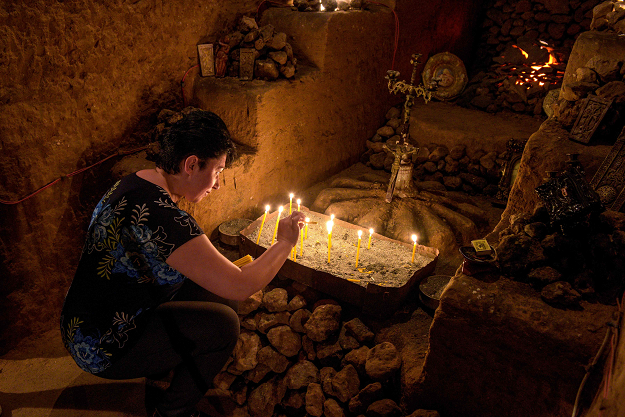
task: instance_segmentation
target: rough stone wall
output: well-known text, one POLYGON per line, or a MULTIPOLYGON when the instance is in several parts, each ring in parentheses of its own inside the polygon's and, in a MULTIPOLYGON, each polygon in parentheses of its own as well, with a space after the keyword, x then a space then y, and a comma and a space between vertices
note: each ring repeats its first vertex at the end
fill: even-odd
MULTIPOLYGON (((1 2, 0 8, 0 113, 0 199, 14 201, 63 175, 96 162, 120 149, 130 149, 143 141, 135 134, 147 130, 157 112, 168 104, 180 105, 180 81, 186 70, 196 64, 196 45, 223 28, 224 24, 235 21, 238 13, 254 13, 257 5, 255 1, 233 2, 197 2, 190 0, 171 2, 156 0, 100 2, 96 1, 68 2, 45 0, 40 2, 1 2)), ((102 165, 97 169, 64 180, 23 203, 12 205, 0 204, 0 295, 5 301, 0 305, 1 325, 0 346, 9 346, 23 336, 53 326, 58 320, 58 312, 78 259, 89 212, 108 184, 106 170, 110 165, 102 165)))
MULTIPOLYGON (((212 2, 145 0, 129 0, 65 2, 58 0, 42 0, 38 2, 0 2, 0 200, 16 201, 42 186, 78 169, 87 167, 120 150, 132 149, 149 141, 146 133, 154 126, 158 112, 163 108, 182 109, 181 82, 186 71, 197 63, 196 44, 213 41, 232 27, 242 14, 253 15, 260 1, 212 2)), ((0 295, 5 301, 0 304, 0 352, 5 351, 25 336, 55 327, 63 298, 72 278, 91 211, 112 180, 110 169, 119 158, 113 158, 91 170, 63 179, 34 197, 18 204, 0 204, 0 295)), ((409 54, 450 51, 469 58, 471 38, 468 28, 471 16, 460 13, 473 10, 469 5, 459 7, 451 0, 438 1, 424 6, 415 0, 392 3, 400 18, 400 39, 396 63, 404 78, 410 77, 409 54), (441 33, 422 38, 422 33, 435 30, 441 33), (450 31, 451 22, 456 22, 457 28, 450 31)), ((373 58, 382 51, 368 51, 373 58)), ((339 133, 335 131, 336 143, 340 143, 339 133)))

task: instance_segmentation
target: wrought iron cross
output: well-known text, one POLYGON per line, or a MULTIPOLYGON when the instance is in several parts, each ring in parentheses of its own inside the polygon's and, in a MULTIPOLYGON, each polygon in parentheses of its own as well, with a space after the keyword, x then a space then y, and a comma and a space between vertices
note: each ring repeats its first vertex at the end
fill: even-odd
POLYGON ((413 66, 410 83, 396 80, 400 74, 398 71, 390 70, 387 71, 388 88, 390 93, 394 94, 398 93, 406 93, 406 98, 404 104, 404 113, 402 123, 402 127, 399 141, 397 141, 396 146, 392 149, 385 145, 385 148, 392 152, 395 158, 392 166, 391 177, 385 200, 387 202, 391 203, 400 166, 402 162, 406 163, 411 155, 415 153, 418 149, 409 143, 410 112, 416 97, 422 96, 426 104, 431 100, 432 93, 438 86, 439 80, 433 79, 431 84, 427 88, 422 85, 415 85, 417 74, 417 67, 420 63, 419 58, 423 55, 419 54, 413 54, 410 62, 413 66))

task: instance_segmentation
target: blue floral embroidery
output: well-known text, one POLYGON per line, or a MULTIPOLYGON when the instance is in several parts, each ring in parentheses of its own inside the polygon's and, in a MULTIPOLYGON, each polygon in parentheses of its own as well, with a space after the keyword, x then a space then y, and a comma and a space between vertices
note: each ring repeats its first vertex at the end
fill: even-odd
POLYGON ((91 336, 87 336, 83 335, 80 328, 77 328, 75 332, 73 340, 69 342, 70 352, 78 366, 85 371, 92 373, 100 372, 109 367, 111 363, 107 354, 99 346, 100 342, 99 337, 95 338, 91 336))

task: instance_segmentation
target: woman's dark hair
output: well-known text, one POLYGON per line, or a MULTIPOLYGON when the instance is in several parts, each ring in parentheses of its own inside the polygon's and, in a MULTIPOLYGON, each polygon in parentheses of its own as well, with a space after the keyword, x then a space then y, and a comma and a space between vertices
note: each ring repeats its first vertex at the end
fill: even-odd
POLYGON ((162 131, 158 138, 160 149, 156 159, 156 166, 171 174, 179 173, 181 162, 191 155, 196 155, 200 160, 199 165, 201 170, 205 166, 207 159, 214 159, 226 154, 226 166, 230 166, 236 157, 236 149, 226 125, 220 117, 212 112, 198 109, 189 113, 170 127, 162 131))

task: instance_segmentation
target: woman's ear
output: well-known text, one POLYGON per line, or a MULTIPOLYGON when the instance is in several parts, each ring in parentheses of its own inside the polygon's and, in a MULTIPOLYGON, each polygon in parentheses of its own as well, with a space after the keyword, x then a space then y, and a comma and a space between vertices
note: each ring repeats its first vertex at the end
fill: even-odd
POLYGON ((190 176, 194 169, 199 168, 199 159, 196 155, 193 155, 189 156, 183 161, 182 172, 190 176))

